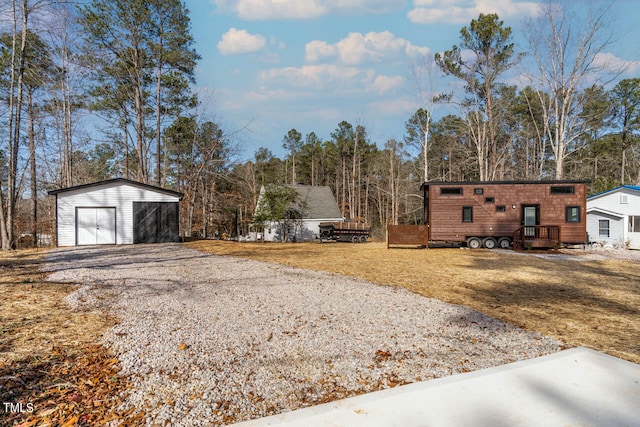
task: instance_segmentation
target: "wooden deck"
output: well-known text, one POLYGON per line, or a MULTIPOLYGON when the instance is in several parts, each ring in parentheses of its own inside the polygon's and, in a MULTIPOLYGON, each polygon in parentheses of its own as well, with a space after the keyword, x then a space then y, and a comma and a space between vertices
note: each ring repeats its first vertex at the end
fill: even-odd
POLYGON ((540 226, 521 226, 513 233, 513 246, 514 250, 520 250, 534 248, 556 248, 560 246, 560 226, 540 226))

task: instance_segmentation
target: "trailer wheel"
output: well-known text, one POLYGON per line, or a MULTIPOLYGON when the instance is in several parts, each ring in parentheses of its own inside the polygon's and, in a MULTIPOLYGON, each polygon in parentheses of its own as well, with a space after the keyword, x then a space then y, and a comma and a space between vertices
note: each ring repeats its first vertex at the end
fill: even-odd
POLYGON ((367 237, 366 235, 362 235, 361 237, 360 235, 359 242, 362 243, 366 243, 367 241, 367 237))
POLYGON ((471 249, 477 249, 481 247, 482 246, 482 242, 480 238, 476 237, 471 237, 467 239, 467 246, 471 249))
POLYGON ((351 242, 354 243, 359 243, 359 241, 360 241, 358 236, 356 235, 355 235, 351 238, 351 242))
POLYGON ((495 238, 491 237, 488 237, 484 239, 482 243, 484 248, 488 249, 492 249, 496 248, 497 244, 497 242, 495 238))
POLYGON ((507 237, 503 237, 498 239, 498 247, 502 249, 508 249, 511 245, 511 239, 507 237))

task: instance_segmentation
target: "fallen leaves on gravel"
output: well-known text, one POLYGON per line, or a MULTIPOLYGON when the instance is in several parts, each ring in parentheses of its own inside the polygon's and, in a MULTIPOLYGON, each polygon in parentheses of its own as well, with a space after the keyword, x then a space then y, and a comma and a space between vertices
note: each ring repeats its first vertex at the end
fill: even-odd
POLYGON ((25 427, 38 426, 90 426, 111 424, 121 426, 137 425, 143 422, 144 414, 135 412, 135 408, 124 410, 120 408, 129 385, 128 380, 118 375, 118 361, 101 345, 89 345, 74 353, 69 350, 54 348, 49 358, 17 361, 0 366, 0 388, 5 402, 20 403, 22 412, 11 413, 2 408, 3 415, 0 419, 0 425, 25 427))

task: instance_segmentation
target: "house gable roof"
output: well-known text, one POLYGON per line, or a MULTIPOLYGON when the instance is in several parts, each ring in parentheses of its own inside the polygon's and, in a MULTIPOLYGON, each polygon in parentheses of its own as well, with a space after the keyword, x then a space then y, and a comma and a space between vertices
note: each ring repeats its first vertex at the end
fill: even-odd
POLYGON ((342 218, 342 214, 338 208, 335 198, 330 188, 326 186, 294 185, 287 186, 294 189, 298 192, 301 202, 305 204, 304 215, 302 216, 306 219, 327 219, 342 218))
POLYGON ((640 196, 640 186, 624 185, 587 197, 587 201, 592 200, 608 194, 626 190, 630 190, 632 192, 637 192, 638 196, 640 196))
POLYGON ((606 215, 617 218, 624 218, 624 215, 619 213, 604 209, 596 207, 592 207, 587 209, 587 214, 594 213, 598 213, 606 215))
POLYGON ((160 193, 162 193, 177 197, 181 199, 184 197, 183 193, 178 192, 155 186, 122 178, 115 178, 101 181, 64 188, 48 191, 48 195, 55 195, 62 193, 78 190, 87 189, 94 187, 107 186, 107 185, 120 184, 129 185, 160 193))

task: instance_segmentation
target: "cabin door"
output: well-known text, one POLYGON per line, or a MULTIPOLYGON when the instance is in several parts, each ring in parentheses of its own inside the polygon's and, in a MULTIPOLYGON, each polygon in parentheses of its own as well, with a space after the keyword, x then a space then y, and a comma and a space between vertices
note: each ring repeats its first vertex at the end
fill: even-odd
POLYGON ((523 206, 523 210, 522 214, 523 218, 522 223, 525 227, 524 232, 525 237, 535 237, 535 227, 533 226, 539 225, 539 205, 532 205, 528 206, 523 206))

